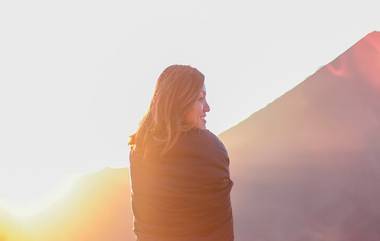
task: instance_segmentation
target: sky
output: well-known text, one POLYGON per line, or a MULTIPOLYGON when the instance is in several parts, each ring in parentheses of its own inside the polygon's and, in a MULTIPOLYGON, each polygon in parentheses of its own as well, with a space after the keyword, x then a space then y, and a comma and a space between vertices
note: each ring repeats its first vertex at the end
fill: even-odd
POLYGON ((147 109, 157 77, 166 66, 173 64, 188 64, 197 68, 204 74, 208 100, 211 110, 207 115, 207 128, 217 135, 237 124, 285 93, 346 50, 368 33, 380 29, 379 2, 366 0, 360 2, 340 1, 204 1, 197 0, 187 1, 150 1, 82 0, 50 1, 2 0, 0 4, 0 182, 0 206, 20 216, 31 215, 64 194, 78 176, 107 167, 119 168, 128 166, 128 136, 135 131, 142 116, 147 109))

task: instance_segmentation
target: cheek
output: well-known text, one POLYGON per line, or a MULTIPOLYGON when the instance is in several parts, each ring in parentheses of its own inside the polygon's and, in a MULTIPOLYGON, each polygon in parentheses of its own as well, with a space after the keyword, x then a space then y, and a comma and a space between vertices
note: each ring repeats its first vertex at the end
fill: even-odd
POLYGON ((198 119, 203 113, 203 104, 199 104, 195 107, 194 112, 196 116, 197 114, 198 119))
POLYGON ((190 121, 198 121, 201 116, 202 116, 203 110, 203 106, 200 104, 196 104, 192 106, 191 111, 190 109, 187 115, 186 114, 186 119, 190 121))
POLYGON ((196 115, 196 111, 195 108, 191 108, 187 113, 185 116, 185 119, 188 121, 192 121, 194 120, 196 115))

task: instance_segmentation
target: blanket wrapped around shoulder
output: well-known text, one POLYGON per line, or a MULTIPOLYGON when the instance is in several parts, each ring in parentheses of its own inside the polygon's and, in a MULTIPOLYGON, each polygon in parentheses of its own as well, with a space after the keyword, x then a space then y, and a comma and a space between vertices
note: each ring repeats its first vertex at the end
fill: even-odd
POLYGON ((182 135, 172 149, 160 158, 156 155, 149 155, 145 158, 131 150, 130 155, 131 195, 134 218, 134 231, 137 236, 146 237, 164 238, 178 240, 182 237, 192 237, 196 238, 205 237, 217 232, 223 234, 223 240, 233 240, 232 215, 230 192, 233 185, 229 172, 229 158, 225 146, 213 133, 206 129, 192 129, 182 135))

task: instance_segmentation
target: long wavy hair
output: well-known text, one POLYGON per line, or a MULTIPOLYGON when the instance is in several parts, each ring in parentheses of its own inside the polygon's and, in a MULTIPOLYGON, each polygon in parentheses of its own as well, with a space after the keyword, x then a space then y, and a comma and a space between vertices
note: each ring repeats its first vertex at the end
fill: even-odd
POLYGON ((197 100, 199 93, 203 87, 204 83, 204 75, 195 68, 188 65, 170 65, 162 72, 157 80, 153 96, 150 103, 149 108, 139 123, 139 126, 136 132, 130 136, 128 143, 132 150, 139 152, 144 157, 149 153, 151 145, 159 146, 159 155, 161 156, 171 149, 182 133, 195 127, 190 124, 185 122, 185 115, 190 109, 193 103, 197 100))

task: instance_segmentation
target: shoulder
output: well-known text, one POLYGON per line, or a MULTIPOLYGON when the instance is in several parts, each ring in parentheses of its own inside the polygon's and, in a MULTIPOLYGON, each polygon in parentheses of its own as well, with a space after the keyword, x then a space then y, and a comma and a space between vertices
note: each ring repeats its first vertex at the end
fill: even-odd
POLYGON ((180 141, 188 141, 204 145, 204 144, 209 145, 214 145, 217 147, 225 146, 223 144, 216 135, 209 130, 207 129, 192 129, 188 131, 183 133, 180 139, 180 141))
POLYGON ((226 151, 226 149, 224 145, 220 139, 213 133, 210 130, 206 129, 201 129, 198 131, 200 136, 199 139, 202 141, 200 142, 205 142, 205 144, 208 144, 213 147, 219 149, 226 151))
POLYGON ((182 151, 196 153, 200 155, 213 156, 224 157, 228 157, 227 151, 224 145, 218 137, 208 129, 192 129, 182 134, 182 136, 180 137, 176 146, 174 149, 178 149, 175 151, 182 151))

